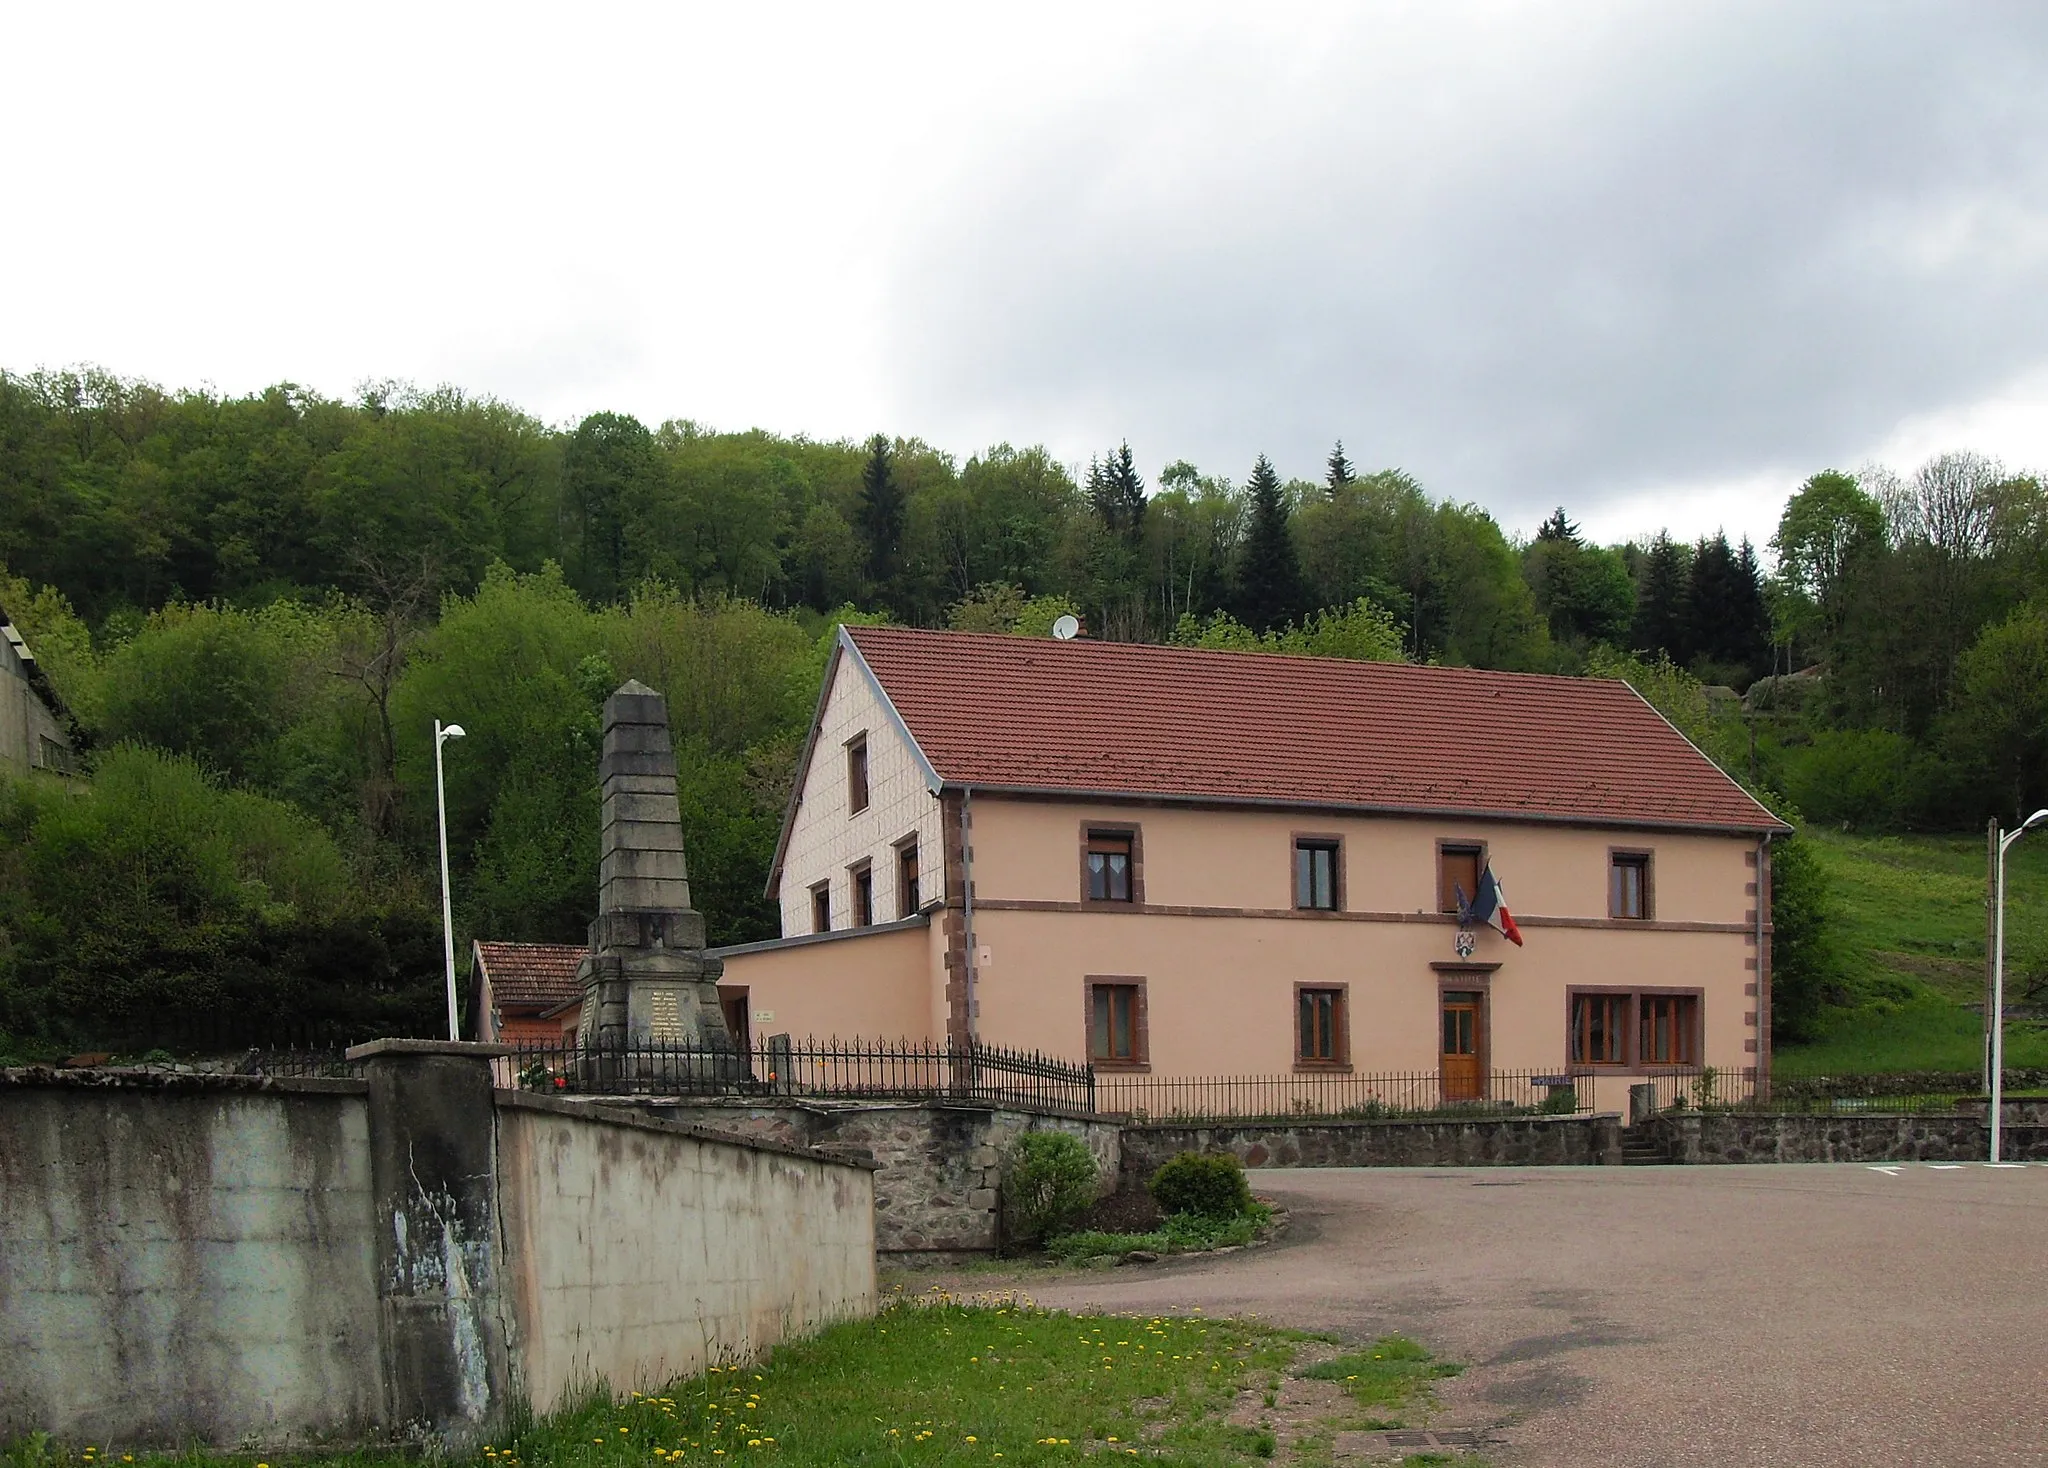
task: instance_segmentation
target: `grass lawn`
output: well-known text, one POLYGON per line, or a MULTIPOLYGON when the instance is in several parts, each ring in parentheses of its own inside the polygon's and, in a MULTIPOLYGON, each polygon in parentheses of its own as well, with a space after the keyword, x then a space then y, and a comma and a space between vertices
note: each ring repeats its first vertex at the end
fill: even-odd
MULTIPOLYGON (((1985 959, 1985 844, 1982 837, 1860 837, 1810 830, 1840 911, 1843 973, 1851 1004, 1831 1011, 1825 1033, 1817 1044, 1778 1048, 1773 1059, 1775 1073, 1786 1076, 1921 1070, 1975 1071, 1981 1063, 1982 1013, 1965 1006, 1982 1002, 1985 959)), ((2036 836, 2014 845, 2007 862, 2007 1001, 2048 1008, 2048 839, 2036 836)), ((2007 1063, 2013 1067, 2048 1066, 2048 1028, 2020 1018, 2007 1026, 2007 1063)))
MULTIPOLYGON (((1342 1357, 1324 1340, 1249 1322, 1177 1317, 1080 1316, 1042 1310, 1007 1294, 976 1303, 906 1303, 776 1350, 763 1363, 717 1369, 618 1404, 600 1396, 512 1432, 460 1462, 468 1468, 677 1468, 681 1465, 993 1465, 1008 1468, 1114 1458, 1193 1468, 1228 1468, 1273 1458, 1322 1459, 1335 1430, 1409 1423, 1431 1410, 1430 1381, 1456 1372, 1413 1343, 1394 1336, 1342 1357), (1269 1413, 1285 1381, 1305 1388, 1308 1376, 1342 1384, 1313 1420, 1276 1423, 1269 1413)), ((419 1458, 400 1453, 228 1455, 123 1455, 119 1449, 26 1439, 0 1455, 9 1468, 210 1468, 289 1468, 304 1463, 406 1468, 419 1458)))

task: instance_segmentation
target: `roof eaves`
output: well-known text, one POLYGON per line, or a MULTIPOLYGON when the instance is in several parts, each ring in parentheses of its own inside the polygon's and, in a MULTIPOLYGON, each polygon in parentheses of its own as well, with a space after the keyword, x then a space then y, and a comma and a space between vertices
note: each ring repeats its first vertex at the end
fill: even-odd
POLYGON ((1470 806, 1435 806, 1317 800, 1294 800, 1264 796, 1168 793, 1069 786, 1037 786, 975 781, 947 782, 946 789, 963 790, 970 787, 978 793, 1069 800, 1096 800, 1115 803, 1162 804, 1340 812, 1413 818, 1482 820, 1568 826, 1734 835, 1789 834, 1794 830, 1758 804, 1769 820, 1754 824, 1561 814, 1470 806))
POLYGON ((781 875, 802 793, 822 729, 823 717, 842 661, 849 653, 913 755, 931 791, 936 794, 941 787, 939 776, 880 681, 854 642, 845 624, 840 624, 825 672, 780 828, 763 894, 771 900, 778 899, 781 875))
POLYGON ((883 706, 890 720, 912 753, 923 775, 929 791, 936 796, 944 783, 922 746, 913 734, 882 681, 865 658, 846 626, 842 624, 840 634, 841 643, 850 652, 883 706))
POLYGON ((1790 834, 1794 829, 1771 811, 1746 788, 1700 748, 1637 689, 1625 679, 1617 679, 1651 714, 1662 722, 1700 759, 1743 798, 1767 818, 1769 825, 1757 829, 1768 829, 1774 832, 1790 834))
POLYGON ((764 897, 778 901, 780 880, 789 840, 822 723, 823 715, 843 652, 844 628, 842 623, 840 634, 827 661, 813 713, 799 758, 771 861, 770 872, 764 885, 764 897))

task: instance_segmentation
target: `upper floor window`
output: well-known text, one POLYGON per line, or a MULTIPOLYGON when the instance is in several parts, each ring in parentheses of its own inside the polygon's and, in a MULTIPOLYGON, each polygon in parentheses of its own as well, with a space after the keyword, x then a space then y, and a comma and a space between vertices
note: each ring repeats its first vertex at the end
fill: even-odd
POLYGON ((1480 873, 1484 864, 1484 848, 1476 844, 1443 843, 1439 847, 1439 911, 1449 913, 1457 913, 1461 904, 1460 893, 1464 903, 1470 903, 1477 895, 1480 873))
POLYGON ((873 874, 871 864, 864 862, 849 870, 853 914, 852 921, 854 926, 861 927, 872 925, 874 921, 873 886, 873 874))
POLYGON ((1652 915, 1651 858, 1648 852, 1616 852, 1611 855, 1610 874, 1610 916, 1619 919, 1649 919, 1652 915))
POLYGON ((1127 830, 1088 830, 1084 860, 1087 900, 1097 902, 1134 902, 1134 834, 1127 830))
POLYGON ((869 777, 867 738, 863 733, 846 744, 849 813, 857 813, 866 809, 869 803, 869 777))
POLYGON ((921 908, 919 853, 917 841, 913 838, 897 847, 897 872, 898 918, 907 918, 916 914, 921 908))
POLYGON ((1299 838, 1294 844, 1295 893, 1294 904, 1297 909, 1336 910, 1339 905, 1339 844, 1335 839, 1299 838))
POLYGON ((831 931, 831 913, 829 883, 821 882, 810 888, 813 929, 814 933, 825 933, 831 931))

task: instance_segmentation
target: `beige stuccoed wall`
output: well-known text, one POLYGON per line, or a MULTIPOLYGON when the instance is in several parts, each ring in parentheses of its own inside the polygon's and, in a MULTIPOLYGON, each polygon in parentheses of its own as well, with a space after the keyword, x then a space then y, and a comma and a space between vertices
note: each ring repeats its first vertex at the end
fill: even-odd
POLYGON ((943 895, 943 859, 940 841, 940 809, 911 750, 856 660, 847 653, 839 659, 785 853, 779 892, 782 934, 787 937, 813 933, 810 888, 821 879, 831 882, 832 925, 838 930, 853 923, 849 866, 864 858, 873 862, 876 917, 883 922, 900 918, 895 847, 913 833, 919 838, 921 902, 929 906, 943 895), (861 813, 848 812, 846 742, 864 731, 867 736, 870 804, 861 813))
POLYGON ((981 794, 975 804, 975 891, 978 900, 1076 901, 1080 896, 1080 832, 1087 823, 1141 827, 1148 904, 1292 910, 1292 843, 1297 834, 1334 835, 1345 839, 1345 908, 1352 911, 1433 912, 1436 906, 1436 848, 1439 841, 1484 843, 1517 916, 1606 917, 1608 855, 1612 847, 1654 850, 1657 920, 1739 923, 1747 910, 1745 853, 1755 849, 1754 839, 1578 828, 1532 823, 1344 817, 1307 813, 1073 804, 1011 800, 981 794))
POLYGON ((931 978, 935 925, 929 917, 910 926, 716 951, 726 964, 720 987, 745 986, 752 1037, 757 1044, 767 1035, 787 1033, 798 1039, 927 1039, 932 1035, 931 978))
POLYGON ((174 1447, 186 1444, 297 1443, 364 1435, 384 1420, 367 1112, 361 1085, 346 1082, 250 1083, 183 1095, 172 1087, 88 1088, 85 1084, 0 1089, 0 1442, 39 1430, 77 1441, 174 1447))
POLYGON ((834 1320, 872 1313, 877 1292, 872 1173, 853 1166, 687 1134, 679 1128, 622 1117, 566 1114, 565 1104, 501 1094, 498 1110, 500 1201, 518 1384, 534 1408, 547 1411, 599 1378, 616 1394, 649 1389, 723 1359, 744 1358, 834 1320))
POLYGON ((1434 912, 1437 840, 1483 840, 1527 938, 1522 949, 1481 928, 1474 958, 1501 966, 1478 984, 1487 991, 1492 1069, 1555 1072, 1566 1068, 1567 990, 1576 984, 1704 989, 1705 1062, 1729 1070, 1755 1065, 1750 930, 1751 839, 1487 823, 1305 818, 1275 813, 1077 806, 977 798, 975 813, 976 944, 989 957, 979 976, 983 1038, 1075 1057, 1085 1052, 1084 985, 1090 975, 1145 979, 1153 1075, 1287 1074, 1293 1070, 1294 985, 1301 983, 1348 985, 1354 1071, 1434 1071, 1438 1063, 1438 962, 1454 962, 1454 923, 1434 912), (1142 825, 1146 905, 1219 910, 1204 914, 1005 909, 1004 901, 1074 904, 1079 896, 1079 833, 1088 822, 1142 825), (1291 843, 1296 832, 1341 835, 1345 840, 1345 910, 1382 915, 1382 922, 1292 913, 1291 843), (1609 847, 1653 850, 1657 923, 1716 925, 1713 932, 1613 923, 1605 917, 1609 847))

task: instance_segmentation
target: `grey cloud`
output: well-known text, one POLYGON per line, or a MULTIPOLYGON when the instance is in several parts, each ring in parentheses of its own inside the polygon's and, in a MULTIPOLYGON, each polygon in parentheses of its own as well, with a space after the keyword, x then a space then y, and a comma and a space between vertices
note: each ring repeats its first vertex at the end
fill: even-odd
POLYGON ((1431 486, 1525 523, 1559 500, 1587 511, 1657 484, 1732 478, 1787 462, 1818 468, 1863 452, 1905 416, 1973 401, 2042 362, 2048 347, 2048 12, 2032 6, 1637 7, 1485 12, 1381 11, 1327 36, 1311 57, 1218 31, 1159 50, 1141 83, 1015 134, 952 183, 892 282, 887 367, 903 422, 946 442, 962 433, 1058 439, 1072 451, 1127 435, 1152 462, 1179 455, 1236 475, 1265 450, 1289 473, 1312 474, 1336 435, 1367 465, 1402 464, 1431 486))

